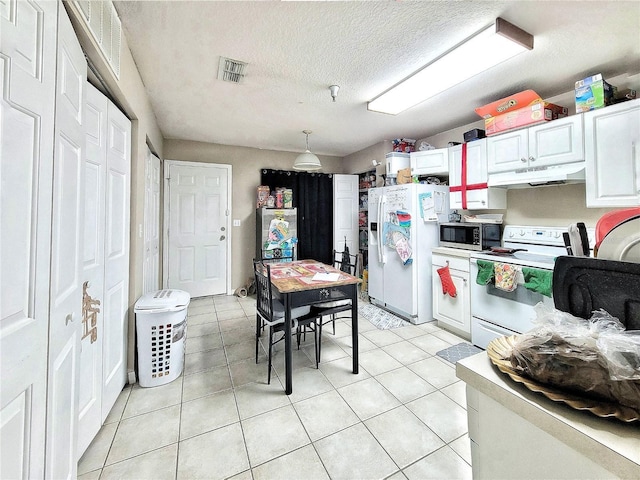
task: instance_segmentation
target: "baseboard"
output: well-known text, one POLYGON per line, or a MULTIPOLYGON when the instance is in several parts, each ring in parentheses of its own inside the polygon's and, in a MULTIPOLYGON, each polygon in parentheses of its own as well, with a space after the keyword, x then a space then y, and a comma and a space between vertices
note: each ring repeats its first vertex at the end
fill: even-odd
POLYGON ((137 381, 135 371, 129 371, 127 376, 129 385, 130 384, 135 384, 137 381))

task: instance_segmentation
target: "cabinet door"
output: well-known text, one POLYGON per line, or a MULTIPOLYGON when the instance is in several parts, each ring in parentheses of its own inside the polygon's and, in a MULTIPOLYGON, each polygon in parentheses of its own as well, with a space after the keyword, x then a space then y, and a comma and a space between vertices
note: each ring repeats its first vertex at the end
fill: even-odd
MULTIPOLYGON (((450 187, 460 187, 462 183, 462 146, 458 145, 448 149, 449 165, 449 183, 450 187)), ((451 209, 462 209, 462 193, 459 191, 450 191, 449 197, 451 209)))
POLYGON ((570 163, 584 160, 583 135, 583 115, 576 115, 529 128, 529 167, 538 167, 570 163))
POLYGON ((448 174, 448 147, 439 149, 415 152, 410 153, 410 156, 412 175, 431 175, 448 174))
POLYGON ((469 288, 468 284, 469 280, 469 273, 460 270, 450 269, 451 277, 456 289, 456 297, 452 297, 448 294, 443 294, 442 286, 440 278, 437 272, 438 266, 432 266, 433 273, 433 316, 438 322, 450 327, 458 333, 470 337, 470 307, 469 288))
POLYGON ((486 184, 488 177, 487 154, 487 145, 486 138, 467 143, 467 184, 471 185, 480 184, 486 184))
POLYGON ((486 138, 487 140, 488 173, 493 173, 506 171, 510 171, 526 167, 528 162, 528 131, 525 129, 486 138))
POLYGON ((617 105, 584 113, 585 131, 586 185, 586 199, 587 207, 620 207, 640 205, 640 100, 634 100, 617 105))

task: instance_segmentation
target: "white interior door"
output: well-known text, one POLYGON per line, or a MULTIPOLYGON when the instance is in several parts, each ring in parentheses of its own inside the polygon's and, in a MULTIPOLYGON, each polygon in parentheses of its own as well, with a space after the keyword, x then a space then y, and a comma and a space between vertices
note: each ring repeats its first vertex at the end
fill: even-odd
POLYGON ((58 19, 58 42, 54 146, 53 205, 51 247, 51 267, 49 349, 47 411, 46 457, 45 476, 58 479, 75 478, 77 469, 76 444, 77 438, 79 367, 82 307, 82 282, 84 209, 83 211, 85 139, 83 127, 86 75, 86 64, 83 53, 64 8, 60 8, 58 19))
POLYGON ((344 251, 345 240, 351 254, 357 254, 359 245, 358 241, 359 229, 358 219, 359 205, 358 201, 359 187, 358 175, 349 175, 335 174, 333 177, 334 206, 333 204, 334 232, 333 248, 338 251, 344 251))
POLYGON ((159 270, 160 266, 159 248, 160 242, 160 196, 161 164, 160 159, 147 148, 147 156, 145 166, 145 193, 144 216, 144 257, 143 280, 143 294, 149 292, 158 290, 160 286, 159 270))
POLYGON ((230 224, 231 166, 225 165, 188 162, 165 161, 165 176, 168 180, 165 198, 168 206, 165 218, 169 219, 167 250, 167 287, 187 291, 193 297, 230 293, 230 244, 229 240, 230 224))
POLYGON ((82 455, 101 427, 102 369, 102 341, 97 341, 98 333, 102 340, 104 317, 103 297, 104 285, 104 258, 105 192, 107 161, 105 153, 106 149, 106 135, 107 99, 93 85, 87 84, 85 108, 86 153, 85 160, 85 189, 83 281, 87 282, 86 293, 101 304, 91 306, 96 312, 95 338, 90 334, 85 337, 85 332, 89 333, 94 328, 89 324, 83 325, 80 360, 80 374, 78 436, 78 457, 82 455))
POLYGON ((57 11, 58 2, 2 2, 0 9, 0 172, 0 322, 0 478, 44 478, 45 451, 47 350, 49 319, 49 293, 52 183, 57 11))
POLYGON ((108 101, 107 132, 107 144, 106 155, 107 159, 105 213, 105 238, 104 307, 103 350, 103 376, 102 421, 104 421, 126 383, 127 376, 126 355, 127 350, 129 269, 130 216, 131 126, 129 119, 112 103, 108 101))

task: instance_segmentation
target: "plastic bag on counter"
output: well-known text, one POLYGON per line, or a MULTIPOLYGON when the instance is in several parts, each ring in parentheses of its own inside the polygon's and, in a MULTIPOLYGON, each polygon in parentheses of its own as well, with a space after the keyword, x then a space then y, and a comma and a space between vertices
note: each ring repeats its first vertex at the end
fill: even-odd
POLYGON ((640 333, 635 331, 625 331, 623 324, 603 310, 594 312, 590 320, 583 319, 539 303, 534 307, 537 315, 534 321, 535 328, 524 334, 519 335, 514 343, 510 358, 512 366, 537 381, 571 391, 577 394, 627 406, 640 411, 640 333))

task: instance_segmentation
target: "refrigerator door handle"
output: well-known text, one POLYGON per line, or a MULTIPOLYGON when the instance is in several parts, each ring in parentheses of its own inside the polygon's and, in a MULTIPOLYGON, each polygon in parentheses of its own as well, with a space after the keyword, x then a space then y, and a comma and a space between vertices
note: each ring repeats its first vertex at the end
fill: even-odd
POLYGON ((384 195, 380 194, 378 201, 378 219, 377 217, 378 225, 378 240, 377 244, 378 254, 379 263, 384 264, 385 262, 383 247, 383 233, 384 229, 383 218, 384 217, 383 212, 384 206, 385 208, 384 195))

